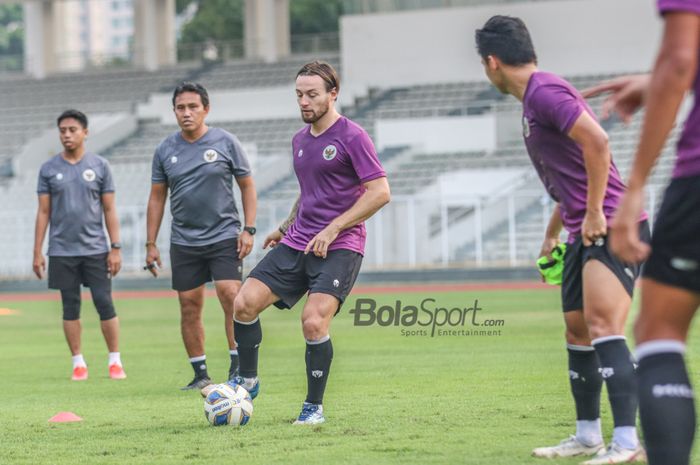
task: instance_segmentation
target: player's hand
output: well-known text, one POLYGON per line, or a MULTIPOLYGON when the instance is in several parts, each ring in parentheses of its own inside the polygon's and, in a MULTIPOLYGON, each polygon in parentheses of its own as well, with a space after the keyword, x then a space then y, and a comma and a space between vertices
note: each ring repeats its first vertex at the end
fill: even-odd
MULTIPOLYGON (((554 260, 551 254, 556 246, 557 246, 559 242, 558 237, 546 237, 543 242, 538 257, 546 257, 550 262, 554 260)), ((546 283, 544 275, 541 275, 541 281, 546 283)))
POLYGON ((650 75, 645 74, 641 75, 633 75, 623 76, 610 80, 602 82, 597 85, 583 90, 581 93, 586 99, 607 93, 611 94, 604 100, 601 112, 601 118, 605 119, 609 118, 611 113, 616 113, 626 125, 630 122, 634 114, 644 103, 645 96, 650 82, 650 75))
POLYGON ((546 257, 550 261, 554 260, 551 254, 554 249, 559 243, 558 237, 546 237, 543 242, 538 257, 546 257))
POLYGON ((112 277, 115 277, 119 272, 121 268, 122 264, 122 260, 121 251, 118 249, 111 249, 108 255, 107 259, 107 263, 108 269, 112 277))
POLYGON ((624 262, 629 263, 638 263, 643 261, 649 254, 651 249, 649 245, 640 240, 639 235, 639 219, 643 208, 644 196, 643 190, 640 189, 636 190, 627 190, 623 196, 615 215, 611 223, 610 246, 613 253, 624 262))
POLYGON ((43 254, 39 253, 34 255, 33 262, 33 270, 38 279, 42 279, 46 268, 46 262, 43 254))
POLYGON ((269 246, 270 248, 274 248, 282 239, 283 235, 279 229, 278 229, 266 236, 263 245, 263 249, 265 249, 269 246))
POLYGON ((242 259, 248 255, 251 251, 253 247, 254 241, 254 237, 247 231, 243 230, 238 236, 237 245, 238 258, 242 259))
POLYGON ((146 268, 154 277, 158 277, 158 269, 162 267, 159 250, 155 244, 150 244, 147 246, 146 263, 146 268))
POLYGON ((607 234, 607 220, 601 209, 600 211, 586 211, 581 228, 581 233, 583 245, 587 247, 593 245, 597 239, 604 238, 607 234))
POLYGON ((311 239, 307 245, 304 252, 306 254, 312 251, 316 257, 326 258, 329 246, 337 237, 340 231, 339 229, 332 224, 330 224, 311 239))

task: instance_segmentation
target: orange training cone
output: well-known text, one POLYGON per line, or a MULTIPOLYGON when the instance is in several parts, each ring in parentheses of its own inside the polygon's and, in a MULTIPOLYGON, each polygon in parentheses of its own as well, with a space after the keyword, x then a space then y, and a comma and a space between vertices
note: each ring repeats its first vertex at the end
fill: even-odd
POLYGON ((48 420, 49 422, 56 423, 71 422, 75 422, 82 421, 82 418, 71 412, 59 412, 48 420))

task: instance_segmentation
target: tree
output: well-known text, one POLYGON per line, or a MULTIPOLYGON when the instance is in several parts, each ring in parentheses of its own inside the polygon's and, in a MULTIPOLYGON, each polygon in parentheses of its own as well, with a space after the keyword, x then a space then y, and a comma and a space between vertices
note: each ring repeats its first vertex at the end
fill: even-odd
POLYGON ((21 5, 0 5, 0 70, 6 69, 13 70, 21 70, 23 63, 22 57, 24 46, 23 12, 21 5))
POLYGON ((339 18, 343 11, 342 0, 290 0, 290 30, 292 35, 301 34, 309 34, 335 32, 339 31, 339 18))

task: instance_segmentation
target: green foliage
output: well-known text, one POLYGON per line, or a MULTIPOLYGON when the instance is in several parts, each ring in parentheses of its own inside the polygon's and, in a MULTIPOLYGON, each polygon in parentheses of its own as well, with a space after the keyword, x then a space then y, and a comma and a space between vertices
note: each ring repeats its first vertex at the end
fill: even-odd
MULTIPOLYGON (((207 0, 199 2, 199 8, 194 18, 183 27, 180 44, 195 44, 210 41, 231 41, 244 39, 244 0, 207 0)), ((290 0, 290 30, 292 35, 321 33, 338 31, 338 21, 342 11, 342 0, 290 0)), ((177 5, 178 12, 183 11, 192 0, 178 0, 177 5)))
POLYGON ((21 5, 0 5, 0 69, 21 69, 22 65, 22 57, 24 41, 24 32, 22 20, 22 9, 21 5))
POLYGON ((208 41, 231 41, 243 39, 243 0, 207 0, 200 1, 198 11, 194 18, 183 27, 180 44, 196 44, 208 41))
POLYGON ((337 32, 339 29, 339 18, 343 11, 342 0, 290 0, 290 30, 292 35, 299 34, 307 34, 337 32))

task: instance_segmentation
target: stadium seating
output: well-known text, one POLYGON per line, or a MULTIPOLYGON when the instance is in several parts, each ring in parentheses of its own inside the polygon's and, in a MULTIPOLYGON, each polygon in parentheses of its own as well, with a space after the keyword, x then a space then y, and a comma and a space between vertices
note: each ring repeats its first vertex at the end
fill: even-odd
MULTIPOLYGON (((430 219, 425 231, 426 240, 440 243, 445 224, 449 238, 449 262, 467 266, 478 263, 514 265, 531 263, 539 250, 544 226, 552 207, 532 169, 520 137, 516 133, 512 139, 501 140, 494 151, 461 151, 426 153, 415 147, 388 147, 379 154, 389 174, 396 211, 411 198, 418 199, 445 174, 467 171, 522 168, 526 174, 509 194, 514 200, 496 196, 482 200, 481 208, 490 215, 478 239, 472 234, 463 234, 466 228, 472 231, 475 211, 468 202, 443 209, 436 203, 426 204, 421 213, 430 219), (439 218, 445 211, 448 217, 445 222, 439 218)), ((287 83, 300 64, 310 58, 297 56, 274 64, 246 61, 199 66, 184 66, 156 72, 114 70, 51 77, 41 81, 24 78, 4 78, 0 103, 10 110, 0 115, 0 133, 7 142, 0 151, 0 173, 11 173, 10 157, 19 152, 23 144, 38 131, 51 126, 56 114, 72 105, 91 113, 133 110, 135 104, 145 100, 150 93, 168 91, 182 79, 196 79, 211 89, 241 89, 254 82, 256 86, 278 86, 287 83)), ((373 136, 376 120, 464 116, 488 113, 519 118, 521 105, 512 98, 505 98, 485 82, 443 83, 386 89, 374 88, 342 112, 359 123, 373 136)), ((154 148, 167 135, 177 130, 175 123, 162 124, 158 119, 139 120, 136 132, 102 153, 111 161, 119 192, 117 199, 128 233, 136 235, 143 224, 145 203, 149 191, 150 167, 154 148)), ((237 135, 245 146, 255 146, 255 155, 261 159, 287 154, 291 137, 304 124, 297 118, 271 118, 257 121, 228 121, 212 123, 237 135)), ((297 178, 289 171, 274 184, 261 189, 259 223, 262 229, 272 227, 287 211, 298 192, 297 178)), ((617 124, 609 128, 610 146, 616 163, 625 177, 634 152, 641 123, 640 114, 627 126, 617 124)), ((25 210, 33 213, 35 173, 25 173, 12 183, 0 183, 0 197, 15 199, 12 210, 25 210)), ((673 163, 673 142, 669 142, 651 180, 656 195, 669 178, 673 163)), ((606 75, 571 76, 571 83, 580 88, 610 77, 606 75)), ((10 227, 14 236, 31 236, 31 217, 10 227)), ((7 263, 0 275, 17 273, 16 269, 7 263)), ((265 169, 289 169, 289 165, 267 164, 265 169)), ((432 256, 427 263, 444 264, 444 257, 432 256)), ((396 256, 394 266, 405 266, 405 257, 396 256)), ((337 65, 340 57, 331 55, 323 58, 337 65)), ((599 97, 591 102, 596 109, 602 101, 599 97)))

